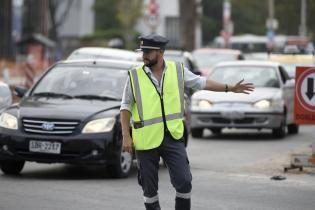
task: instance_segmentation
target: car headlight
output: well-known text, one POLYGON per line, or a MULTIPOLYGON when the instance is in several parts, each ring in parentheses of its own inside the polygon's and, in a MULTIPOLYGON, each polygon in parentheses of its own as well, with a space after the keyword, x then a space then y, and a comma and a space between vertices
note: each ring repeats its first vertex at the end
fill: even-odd
POLYGON ((269 100, 263 99, 265 100, 256 101, 258 102, 254 103, 254 107, 262 109, 270 108, 271 106, 271 102, 269 100))
POLYGON ((112 130, 114 126, 116 121, 115 118, 103 118, 101 119, 93 120, 87 123, 84 128, 83 127, 82 133, 95 133, 108 132, 112 130))
POLYGON ((198 107, 203 108, 211 108, 212 106, 211 102, 210 102, 206 100, 200 100, 198 103, 198 107))
POLYGON ((0 116, 0 127, 1 127, 9 129, 13 129, 17 130, 18 129, 18 125, 17 118, 14 116, 10 114, 6 113, 2 113, 0 116))

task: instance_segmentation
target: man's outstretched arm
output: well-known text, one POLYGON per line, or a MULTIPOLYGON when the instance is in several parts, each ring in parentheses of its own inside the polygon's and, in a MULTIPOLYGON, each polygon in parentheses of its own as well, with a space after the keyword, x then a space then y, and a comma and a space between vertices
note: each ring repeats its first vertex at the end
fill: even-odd
POLYGON ((204 89, 207 90, 215 91, 220 92, 228 92, 241 93, 250 94, 248 93, 254 90, 254 86, 253 83, 244 83, 244 79, 234 85, 218 83, 218 82, 212 80, 208 80, 206 81, 206 85, 204 89))

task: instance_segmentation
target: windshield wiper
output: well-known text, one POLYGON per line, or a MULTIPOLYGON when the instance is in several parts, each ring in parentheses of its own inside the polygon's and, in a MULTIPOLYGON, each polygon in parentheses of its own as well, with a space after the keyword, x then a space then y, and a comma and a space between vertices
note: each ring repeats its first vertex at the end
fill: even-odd
POLYGON ((41 92, 37 93, 34 93, 33 96, 37 96, 48 97, 58 97, 70 99, 74 97, 71 96, 66 94, 61 93, 49 92, 41 92))
POLYGON ((88 100, 92 99, 101 100, 112 100, 117 101, 122 100, 118 98, 113 96, 103 96, 95 95, 89 94, 91 95, 85 94, 87 95, 76 95, 72 97, 82 99, 88 99, 88 100))

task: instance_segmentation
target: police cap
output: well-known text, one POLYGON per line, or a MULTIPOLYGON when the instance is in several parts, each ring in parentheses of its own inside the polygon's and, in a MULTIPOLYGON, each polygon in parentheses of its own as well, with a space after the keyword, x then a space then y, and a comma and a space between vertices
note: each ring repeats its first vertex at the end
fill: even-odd
POLYGON ((169 41, 168 39, 164 37, 159 35, 151 34, 152 35, 142 36, 139 37, 140 43, 140 49, 136 49, 139 51, 148 50, 153 50, 164 49, 166 45, 169 41))

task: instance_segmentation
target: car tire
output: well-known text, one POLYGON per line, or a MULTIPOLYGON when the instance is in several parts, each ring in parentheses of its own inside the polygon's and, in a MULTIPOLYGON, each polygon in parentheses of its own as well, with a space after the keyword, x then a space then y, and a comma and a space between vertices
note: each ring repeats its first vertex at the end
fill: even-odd
POLYGON ((203 134, 203 129, 201 128, 192 128, 191 131, 192 136, 195 138, 201 138, 203 134))
POLYGON ((8 160, 3 160, 0 162, 0 166, 3 173, 7 175, 18 175, 22 170, 24 166, 25 162, 25 161, 8 160))
POLYGON ((287 126, 288 130, 288 133, 291 134, 297 134, 299 131, 299 125, 295 124, 291 124, 287 126))
POLYGON ((121 147, 119 152, 114 159, 113 162, 107 165, 107 169, 110 176, 110 177, 115 178, 124 178, 129 176, 131 170, 133 158, 131 153, 122 151, 121 147))
POLYGON ((221 134, 222 130, 221 128, 212 128, 210 129, 212 133, 212 134, 217 135, 221 134))
MULTIPOLYGON (((283 120, 280 126, 280 127, 272 129, 272 133, 275 138, 284 138, 286 133, 286 125, 285 120, 284 120, 283 120)), ((283 118, 285 119, 285 117, 283 118)))

